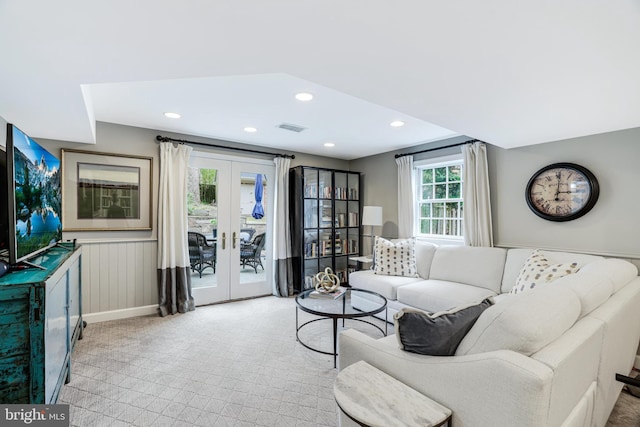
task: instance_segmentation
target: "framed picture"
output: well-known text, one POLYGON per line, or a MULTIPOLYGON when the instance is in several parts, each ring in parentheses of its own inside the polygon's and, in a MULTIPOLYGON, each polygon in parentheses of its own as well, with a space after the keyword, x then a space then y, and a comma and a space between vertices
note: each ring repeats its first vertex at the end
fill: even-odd
POLYGON ((151 157, 124 155, 68 149, 62 149, 62 221, 63 231, 105 231, 128 230, 150 230, 152 226, 152 181, 153 165, 151 157))

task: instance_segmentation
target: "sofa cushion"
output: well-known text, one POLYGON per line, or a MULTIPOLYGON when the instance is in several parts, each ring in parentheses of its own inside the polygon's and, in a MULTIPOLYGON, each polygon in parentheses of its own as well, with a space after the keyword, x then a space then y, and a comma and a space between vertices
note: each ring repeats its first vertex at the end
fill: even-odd
POLYGON ((376 235, 374 247, 374 274, 393 276, 417 277, 416 257, 415 248, 415 239, 412 238, 400 240, 395 243, 376 235))
POLYGON ((580 318, 585 316, 603 303, 609 298, 613 291, 613 287, 609 279, 600 274, 593 274, 585 273, 581 270, 576 274, 567 275, 553 282, 550 286, 565 286, 571 289, 579 298, 581 305, 580 318))
MULTIPOLYGON (((508 293, 513 287, 525 261, 530 256, 534 249, 516 248, 518 249, 509 249, 507 253, 502 280, 501 292, 508 293)), ((579 269, 588 264, 595 261, 605 259, 600 256, 543 250, 541 251, 551 263, 570 263, 577 262, 579 269)))
POLYGON ((578 263, 576 262, 561 264, 552 264, 540 250, 534 250, 525 262, 516 281, 515 285, 511 288, 510 293, 515 294, 528 291, 535 289, 536 286, 552 282, 560 278, 574 273, 578 271, 578 263))
POLYGON ((569 287, 550 285, 541 287, 533 291, 510 296, 485 310, 459 345, 455 355, 473 354, 504 349, 515 351, 528 356, 536 352, 559 337, 574 324, 580 314, 581 308, 579 298, 569 287))
POLYGON ((387 276, 383 275, 377 275, 371 270, 363 270, 354 272, 349 275, 349 282, 350 286, 375 292, 383 296, 389 300, 397 300, 397 289, 402 286, 424 280, 418 277, 387 276))
POLYGON ((418 354, 440 356, 453 356, 460 342, 471 328, 482 312, 492 304, 490 298, 479 303, 475 303, 436 313, 430 313, 410 308, 404 308, 394 315, 395 333, 401 349, 418 354))
POLYGON ((441 280, 466 284, 489 289, 496 293, 500 292, 501 283, 506 255, 506 250, 501 248, 458 246, 439 246, 434 256, 429 274, 430 279, 441 280))
POLYGON ((425 279, 429 278, 432 261, 438 246, 432 243, 416 240, 415 248, 417 273, 421 278, 425 279))
POLYGON ((397 296, 398 302, 429 312, 436 312, 449 310, 455 307, 464 306, 496 295, 493 291, 480 287, 471 286, 459 283, 430 279, 428 280, 420 281, 397 288, 397 296))
POLYGON ((630 262, 619 259, 602 259, 585 266, 581 271, 586 274, 599 274, 606 277, 612 283, 612 293, 616 293, 618 291, 636 277, 638 276, 638 268, 630 262))

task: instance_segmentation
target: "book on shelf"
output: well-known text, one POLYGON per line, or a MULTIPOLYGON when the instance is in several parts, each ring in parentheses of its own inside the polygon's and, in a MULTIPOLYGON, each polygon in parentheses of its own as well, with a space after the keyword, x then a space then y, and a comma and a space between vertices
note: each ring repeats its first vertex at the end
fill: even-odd
POLYGON ((330 228, 332 224, 331 225, 331 221, 330 217, 323 217, 321 221, 320 226, 322 228, 330 228))
POLYGON ((344 239, 342 243, 342 246, 344 253, 351 254, 356 253, 358 252, 357 247, 357 241, 353 239, 344 239))
POLYGON ((314 241, 309 243, 305 243, 304 248, 305 257, 308 258, 316 258, 317 256, 317 243, 314 241))
POLYGON ((348 226, 352 227, 359 226, 358 221, 358 214, 353 212, 350 212, 348 218, 348 226))
POLYGON ((316 198, 318 194, 316 185, 311 184, 309 184, 305 186, 304 191, 304 197, 311 198, 316 198))
POLYGON ((310 298, 329 299, 336 299, 343 295, 346 291, 346 287, 339 287, 333 291, 313 290, 309 295, 310 298))

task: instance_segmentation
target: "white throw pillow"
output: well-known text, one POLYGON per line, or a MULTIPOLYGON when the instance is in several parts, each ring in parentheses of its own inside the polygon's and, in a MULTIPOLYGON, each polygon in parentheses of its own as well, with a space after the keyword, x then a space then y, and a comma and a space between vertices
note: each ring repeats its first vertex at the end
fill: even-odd
POLYGON ((395 243, 380 237, 376 235, 374 249, 374 273, 381 275, 413 277, 418 277, 417 272, 415 250, 415 239, 411 238, 397 241, 395 243))
POLYGON ((578 262, 559 264, 551 264, 544 254, 540 250, 536 249, 527 259, 516 280, 516 283, 509 292, 512 294, 517 294, 523 292, 529 291, 540 285, 545 284, 578 271, 578 262))
POLYGON ((581 313, 581 304, 579 298, 569 287, 561 286, 543 286, 535 292, 528 292, 508 297, 484 311, 459 345, 456 351, 456 355, 474 354, 504 349, 515 351, 528 356, 538 351, 558 338, 575 323, 581 313))

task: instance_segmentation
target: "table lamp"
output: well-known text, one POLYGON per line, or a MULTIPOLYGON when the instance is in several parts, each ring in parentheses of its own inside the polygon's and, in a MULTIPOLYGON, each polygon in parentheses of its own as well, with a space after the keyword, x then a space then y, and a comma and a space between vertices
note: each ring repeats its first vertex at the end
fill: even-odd
POLYGON ((373 255, 374 238, 373 227, 383 225, 383 214, 381 206, 363 206, 362 224, 364 228, 364 226, 370 226, 370 234, 368 235, 363 234, 364 237, 371 237, 371 255, 373 255))

